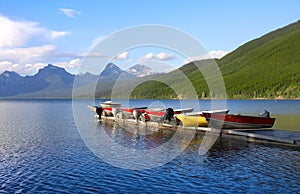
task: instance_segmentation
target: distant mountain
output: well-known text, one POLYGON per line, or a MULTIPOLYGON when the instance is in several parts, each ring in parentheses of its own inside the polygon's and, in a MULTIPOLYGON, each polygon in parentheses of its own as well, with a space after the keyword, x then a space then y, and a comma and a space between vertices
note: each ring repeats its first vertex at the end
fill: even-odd
POLYGON ((88 85, 92 83, 94 83, 98 81, 99 75, 95 75, 88 72, 86 73, 77 75, 76 77, 76 81, 77 87, 79 86, 83 86, 88 85))
POLYGON ((115 79, 119 78, 119 77, 124 71, 114 64, 112 63, 108 63, 110 64, 107 64, 104 70, 100 73, 100 77, 104 80, 109 79, 115 79))
POLYGON ((73 85, 74 80, 75 76, 65 71, 65 69, 50 64, 44 68, 39 70, 37 74, 28 78, 29 84, 33 86, 41 89, 54 90, 66 89, 72 87, 73 85))
POLYGON ((8 71, 4 71, 0 76, 0 96, 11 96, 17 94, 17 92, 16 88, 20 88, 22 90, 24 89, 19 86, 23 85, 22 81, 24 78, 20 76, 20 75, 15 72, 8 71))
POLYGON ((23 77, 14 72, 10 72, 6 71, 0 75, 0 97, 4 97, 13 96, 32 93, 44 91, 56 91, 70 88, 72 87, 75 76, 65 71, 65 69, 54 66, 50 64, 44 68, 39 70, 38 73, 33 76, 29 76, 23 77))
POLYGON ((4 72, 0 75, 0 79, 3 80, 8 80, 13 79, 15 80, 23 78, 20 76, 20 75, 13 71, 6 71, 4 72))
POLYGON ((157 74, 159 73, 150 68, 144 65, 138 64, 137 64, 127 70, 127 72, 128 72, 136 76, 137 77, 142 77, 155 74, 157 74))
POLYGON ((105 68, 100 74, 100 76, 99 81, 106 82, 106 81, 110 81, 120 79, 130 79, 136 77, 133 74, 129 73, 128 72, 121 69, 119 67, 112 63, 108 63, 105 68))
MULTIPOLYGON (((6 71, 0 74, 0 97, 33 98, 70 98, 72 94, 73 85, 75 76, 69 73, 63 68, 62 68, 49 64, 49 65, 39 70, 38 73, 32 76, 27 76, 23 77, 15 72, 6 71)), ((127 80, 131 79, 136 78, 136 76, 121 69, 117 66, 112 63, 109 63, 100 75, 94 75, 90 73, 81 74, 76 76, 76 86, 78 88, 83 87, 83 91, 87 91, 93 84, 96 84, 99 90, 103 90, 103 85, 107 94, 110 90, 109 87, 112 87, 114 82, 118 79, 122 79, 127 80)))

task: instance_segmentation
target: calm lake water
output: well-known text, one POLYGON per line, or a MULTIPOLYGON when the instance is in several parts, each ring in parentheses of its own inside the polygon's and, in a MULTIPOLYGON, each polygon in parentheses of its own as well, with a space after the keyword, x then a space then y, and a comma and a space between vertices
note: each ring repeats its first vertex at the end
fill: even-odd
MULTIPOLYGON (((199 153, 199 147, 203 141, 204 133, 197 133, 191 142, 182 142, 181 148, 187 148, 173 160, 164 165, 149 169, 141 170, 132 170, 116 167, 99 158, 88 147, 90 141, 97 141, 97 135, 104 133, 111 139, 125 147, 140 150, 158 147, 168 141, 174 135, 175 131, 162 130, 143 135, 138 135, 129 131, 111 124, 101 124, 95 120, 93 113, 86 107, 96 102, 88 100, 78 100, 72 105, 72 100, 2 100, 0 106, 0 193, 117 193, 123 192, 134 193, 172 193, 176 192, 193 193, 232 193, 295 193, 300 192, 300 149, 281 145, 247 142, 239 139, 219 138, 203 158, 199 153), (94 136, 89 139, 82 136, 84 131, 94 136)), ((274 128, 291 128, 299 131, 300 101, 266 101, 230 100, 225 103, 232 113, 257 114, 265 109, 281 118, 292 118, 286 122, 282 119, 274 128)), ((168 107, 180 108, 182 104, 178 101, 172 100, 133 100, 129 102, 129 106, 150 106, 162 105, 168 107)), ((210 109, 212 102, 208 101, 200 101, 200 110, 210 109)), ((99 141, 102 151, 109 150, 104 143, 99 141)), ((107 155, 114 154, 108 152, 107 155)))

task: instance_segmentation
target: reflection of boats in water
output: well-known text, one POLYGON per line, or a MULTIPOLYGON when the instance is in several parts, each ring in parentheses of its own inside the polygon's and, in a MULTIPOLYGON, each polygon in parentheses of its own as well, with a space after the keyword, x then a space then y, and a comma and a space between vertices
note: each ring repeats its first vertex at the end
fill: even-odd
POLYGON ((149 123, 145 124, 142 122, 135 123, 137 122, 133 119, 129 119, 122 123, 117 122, 119 121, 113 122, 102 122, 98 124, 110 138, 115 142, 121 145, 129 148, 132 147, 136 149, 151 149, 159 146, 169 141, 173 136, 176 131, 169 128, 162 130, 162 128, 155 126, 149 125, 149 123))
POLYGON ((134 121, 132 118, 131 122, 121 123, 121 125, 117 122, 108 122, 109 124, 106 122, 101 123, 100 125, 104 126, 103 128, 109 137, 111 137, 113 141, 119 144, 129 148, 131 147, 137 149, 151 149, 156 148, 163 145, 168 142, 173 149, 177 149, 181 152, 190 146, 190 143, 195 144, 195 139, 191 137, 197 136, 197 140, 206 145, 210 142, 212 142, 208 147, 212 146, 215 140, 219 133, 213 132, 214 136, 208 135, 202 131, 197 131, 197 134, 195 130, 189 130, 181 128, 180 127, 175 130, 169 127, 154 127, 146 124, 142 125, 142 122, 136 123, 132 121, 134 121))

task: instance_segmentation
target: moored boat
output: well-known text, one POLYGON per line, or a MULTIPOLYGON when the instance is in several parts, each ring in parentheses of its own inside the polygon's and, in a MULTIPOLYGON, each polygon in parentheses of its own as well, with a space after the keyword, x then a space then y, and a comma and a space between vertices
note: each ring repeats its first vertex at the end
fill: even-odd
POLYGON ((221 110, 206 110, 198 112, 193 112, 182 114, 177 115, 176 118, 178 123, 181 122, 181 124, 185 127, 207 127, 208 125, 208 123, 205 117, 203 117, 203 114, 207 114, 218 113, 227 114, 229 111, 229 109, 225 109, 221 110))
POLYGON ((198 112, 195 112, 185 113, 185 115, 190 116, 202 116, 204 114, 210 114, 214 113, 227 114, 229 111, 229 109, 225 109, 221 110, 206 110, 198 112))
POLYGON ((111 101, 107 101, 103 102, 100 102, 101 107, 106 108, 114 108, 121 107, 121 105, 122 104, 111 101))
POLYGON ((121 108, 117 109, 124 115, 125 115, 125 118, 133 118, 137 120, 138 120, 141 114, 145 113, 145 112, 147 108, 148 107, 135 107, 131 108, 121 108))
POLYGON ((141 115, 142 119, 145 121, 150 121, 148 120, 155 121, 159 121, 168 120, 170 123, 171 119, 173 119, 175 115, 191 112, 193 111, 193 108, 176 109, 168 108, 166 109, 147 109, 144 114, 141 115))
POLYGON ((266 114, 259 116, 251 116, 236 114, 213 114, 207 113, 209 114, 204 114, 204 116, 207 120, 210 126, 213 127, 221 128, 226 129, 239 129, 260 128, 269 128, 273 127, 275 120, 275 118, 271 118, 269 117, 269 113, 267 112, 266 114))
POLYGON ((208 123, 205 117, 199 116, 191 116, 183 114, 180 114, 176 116, 176 120, 177 119, 181 122, 182 126, 187 127, 207 127, 208 125, 208 123))
POLYGON ((103 114, 104 116, 108 116, 112 117, 116 115, 115 114, 119 111, 117 110, 121 107, 121 103, 119 103, 111 101, 106 101, 104 102, 100 102, 100 104, 103 109, 103 114))
POLYGON ((104 116, 105 116, 104 111, 104 109, 100 106, 88 106, 88 107, 91 111, 95 112, 96 115, 94 115, 98 117, 98 119, 101 119, 102 114, 104 116))

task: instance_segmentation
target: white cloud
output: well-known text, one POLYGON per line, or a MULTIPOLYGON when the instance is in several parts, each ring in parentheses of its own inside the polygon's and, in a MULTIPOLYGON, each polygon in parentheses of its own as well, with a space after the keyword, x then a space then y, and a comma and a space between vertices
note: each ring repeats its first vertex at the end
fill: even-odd
POLYGON ((105 58, 107 57, 103 55, 103 54, 95 52, 91 52, 87 53, 81 53, 74 55, 81 58, 89 57, 87 58, 105 58))
POLYGON ((14 47, 23 46, 27 43, 32 39, 36 37, 40 40, 41 38, 48 39, 56 39, 60 37, 64 36, 69 33, 68 32, 60 31, 53 31, 39 25, 39 23, 30 21, 16 21, 12 20, 7 17, 0 15, 0 24, 1 28, 0 33, 0 48, 7 47, 14 47))
MULTIPOLYGON (((48 63, 41 63, 43 62, 35 63, 28 63, 24 65, 19 65, 19 64, 8 61, 4 61, 0 62, 0 74, 4 72, 5 71, 12 71, 16 72, 21 75, 25 76, 26 75, 32 75, 37 73, 39 69, 41 69, 48 65, 48 63)), ((64 68, 65 69, 70 72, 76 72, 80 65, 80 59, 72 59, 72 60, 64 62, 52 63, 52 65, 64 68)))
POLYGON ((130 54, 126 51, 127 52, 124 52, 120 54, 115 58, 118 60, 124 60, 128 59, 129 55, 130 54))
POLYGON ((155 55, 153 53, 149 53, 147 54, 143 57, 142 58, 142 59, 149 60, 155 59, 155 55))
POLYGON ((37 64, 30 64, 20 65, 16 63, 14 63, 10 61, 3 61, 1 62, 0 63, 0 73, 4 72, 5 71, 13 71, 19 73, 21 75, 28 75, 36 73, 38 70, 39 69, 44 67, 48 64, 35 63, 37 64))
MULTIPOLYGON (((28 63, 45 62, 49 60, 50 59, 52 60, 56 58, 57 59, 64 59, 69 58, 67 59, 86 58, 108 58, 108 57, 100 53, 68 53, 60 52, 56 51, 56 46, 52 45, 43 45, 41 46, 31 47, 25 48, 21 48, 1 49, 0 47, 0 61, 11 61, 15 63, 25 64, 28 63)), ((121 53, 123 54, 119 55, 120 59, 125 59, 125 57, 129 55, 125 53, 121 53)))
POLYGON ((74 15, 81 14, 80 12, 73 9, 63 8, 59 8, 60 11, 64 13, 62 14, 64 14, 69 17, 73 18, 76 16, 74 15))
POLYGON ((49 38, 52 39, 56 39, 63 36, 67 35, 69 32, 61 31, 50 31, 49 34, 50 34, 49 38))
MULTIPOLYGON (((77 71, 80 64, 80 57, 81 59, 83 54, 64 53, 60 53, 56 51, 56 47, 53 45, 42 45, 42 46, 23 48, 6 49, 0 48, 0 73, 6 70, 10 71, 14 71, 22 75, 31 75, 36 73, 40 69, 46 66, 50 63, 56 66, 62 67, 71 72, 77 71)), ((88 57, 99 57, 100 54, 93 53, 93 56, 88 57)))
POLYGON ((11 61, 15 63, 20 63, 22 64, 35 62, 43 60, 46 57, 51 57, 55 56, 56 52, 55 51, 56 47, 53 45, 43 45, 41 46, 25 48, 2 49, 0 49, 0 61, 11 61))
POLYGON ((168 54, 163 52, 158 54, 157 53, 156 57, 158 60, 162 60, 166 61, 167 60, 171 60, 176 59, 176 56, 172 54, 168 54))
POLYGON ((20 74, 21 75, 32 75, 36 73, 37 73, 38 70, 43 68, 47 66, 49 64, 47 63, 36 63, 32 64, 27 64, 24 66, 19 66, 19 68, 14 68, 16 69, 12 70, 20 74))
POLYGON ((145 62, 153 60, 166 61, 172 60, 178 58, 175 55, 166 53, 164 52, 157 54, 156 55, 152 53, 149 53, 142 57, 137 60, 139 62, 145 62))
POLYGON ((79 68, 80 66, 80 59, 75 59, 71 60, 69 62, 65 62, 57 63, 53 64, 53 65, 63 68, 67 70, 72 71, 75 69, 79 68))
POLYGON ((219 59, 223 57, 224 56, 229 53, 229 52, 221 50, 217 50, 219 51, 211 51, 205 54, 200 56, 196 56, 188 57, 185 59, 184 58, 184 63, 188 63, 194 61, 202 60, 207 59, 219 59))
MULTIPOLYGON (((89 58, 104 59, 108 60, 110 57, 104 55, 100 53, 69 53, 59 52, 56 50, 56 46, 52 45, 44 45, 40 46, 23 48, 0 48, 0 73, 6 70, 11 71, 15 71, 23 75, 31 75, 37 72, 41 68, 45 66, 49 63, 57 66, 62 67, 71 72, 76 72, 80 64, 80 60, 85 58, 89 58)), ((119 55, 120 59, 125 59, 125 57, 128 57, 128 53, 124 52, 119 55)))
POLYGON ((11 62, 7 61, 4 61, 0 62, 0 73, 1 73, 7 70, 8 71, 13 71, 14 68, 15 67, 19 66, 17 65, 19 64, 15 64, 15 65, 11 62), (14 65, 14 67, 12 66, 14 65))

